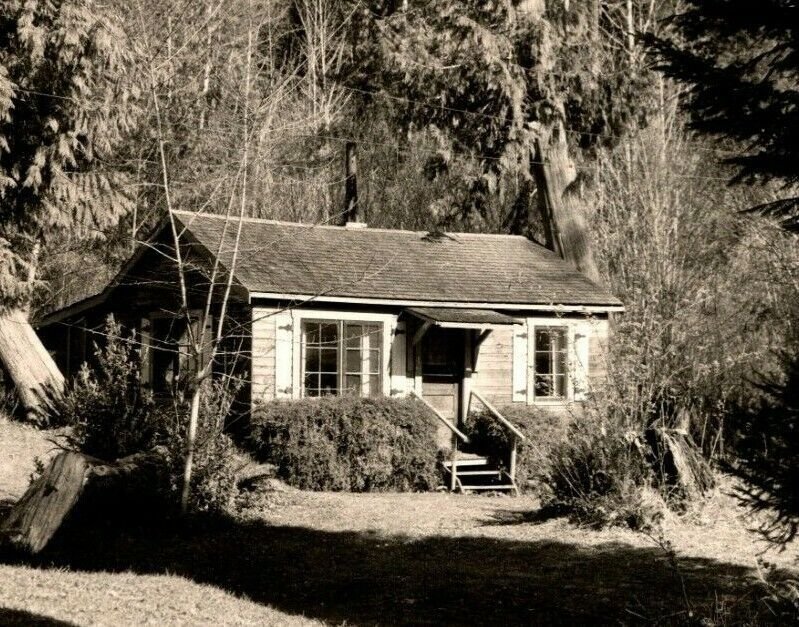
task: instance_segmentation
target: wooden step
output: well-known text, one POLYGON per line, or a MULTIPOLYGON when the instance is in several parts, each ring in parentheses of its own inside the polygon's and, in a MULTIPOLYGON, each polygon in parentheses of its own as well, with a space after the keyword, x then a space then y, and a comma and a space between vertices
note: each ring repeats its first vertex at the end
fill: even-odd
MULTIPOLYGON (((479 457, 475 456, 456 460, 456 466, 459 468, 469 466, 484 466, 489 465, 489 460, 485 457, 479 457)), ((445 460, 441 463, 447 468, 450 468, 452 465, 452 460, 445 460)))
POLYGON ((462 484, 460 488, 464 491, 489 490, 498 491, 511 490, 515 490, 516 486, 512 484, 488 485, 466 485, 462 484))

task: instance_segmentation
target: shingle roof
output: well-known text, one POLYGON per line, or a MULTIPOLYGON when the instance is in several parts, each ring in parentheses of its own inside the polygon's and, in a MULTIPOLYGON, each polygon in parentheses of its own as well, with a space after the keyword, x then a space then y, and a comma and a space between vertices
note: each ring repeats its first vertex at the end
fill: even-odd
MULTIPOLYGON (((622 303, 606 290, 591 281, 554 253, 521 236, 451 233, 434 235, 410 231, 305 225, 247 218, 243 224, 235 275, 238 281, 251 292, 305 296, 314 295, 406 301, 481 303, 489 304, 618 306, 622 303)), ((176 211, 179 220, 208 251, 217 252, 226 221, 220 216, 176 211)), ((221 257, 224 264, 230 266, 237 225, 235 221, 226 228, 221 257)))

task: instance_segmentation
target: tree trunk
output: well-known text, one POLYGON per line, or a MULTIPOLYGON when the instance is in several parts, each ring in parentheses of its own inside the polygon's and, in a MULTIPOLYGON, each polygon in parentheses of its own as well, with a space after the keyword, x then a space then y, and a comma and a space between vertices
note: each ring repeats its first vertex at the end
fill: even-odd
POLYGON ((600 278, 594 259, 587 231, 587 223, 581 206, 566 194, 567 189, 576 179, 576 168, 569 154, 565 131, 562 122, 557 122, 548 126, 541 125, 536 128, 537 133, 530 165, 537 189, 537 204, 542 220, 546 246, 574 265, 579 270, 594 281, 599 282, 600 278))
POLYGON ((198 383, 193 391, 191 399, 189 422, 187 431, 186 448, 186 456, 184 462, 184 472, 181 495, 181 511, 184 515, 188 513, 191 493, 191 486, 196 439, 198 427, 201 396, 201 385, 198 383))
POLYGON ((161 447, 151 451, 132 455, 113 463, 109 463, 72 451, 65 451, 57 455, 39 478, 31 484, 28 490, 12 508, 4 521, 0 522, 0 538, 18 550, 32 554, 38 553, 45 547, 87 490, 91 487, 94 494, 117 495, 131 493, 127 488, 134 478, 143 486, 151 488, 164 464, 166 453, 161 447))
POLYGON ((21 310, 11 310, 0 315, 0 362, 8 373, 14 385, 23 407, 34 418, 40 417, 45 408, 50 394, 63 391, 64 377, 21 310))

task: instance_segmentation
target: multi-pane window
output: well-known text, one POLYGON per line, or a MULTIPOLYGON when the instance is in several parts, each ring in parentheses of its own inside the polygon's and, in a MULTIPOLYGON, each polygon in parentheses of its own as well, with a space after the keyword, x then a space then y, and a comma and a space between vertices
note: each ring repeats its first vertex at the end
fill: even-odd
POLYGON ((536 326, 534 333, 534 393, 536 399, 564 399, 567 395, 567 358, 568 328, 557 326, 536 326))
POLYGON ((367 397, 379 395, 382 388, 381 369, 382 335, 382 325, 342 321, 304 321, 303 326, 303 396, 314 396, 348 394, 367 397))

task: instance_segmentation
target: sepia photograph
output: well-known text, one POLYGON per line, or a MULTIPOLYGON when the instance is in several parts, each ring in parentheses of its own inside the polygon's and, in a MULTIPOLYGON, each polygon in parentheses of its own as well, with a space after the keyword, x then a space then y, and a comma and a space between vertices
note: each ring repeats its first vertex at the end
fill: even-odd
POLYGON ((799 624, 799 2, 789 0, 0 0, 0 626, 433 625, 639 625, 713 627, 799 624))

